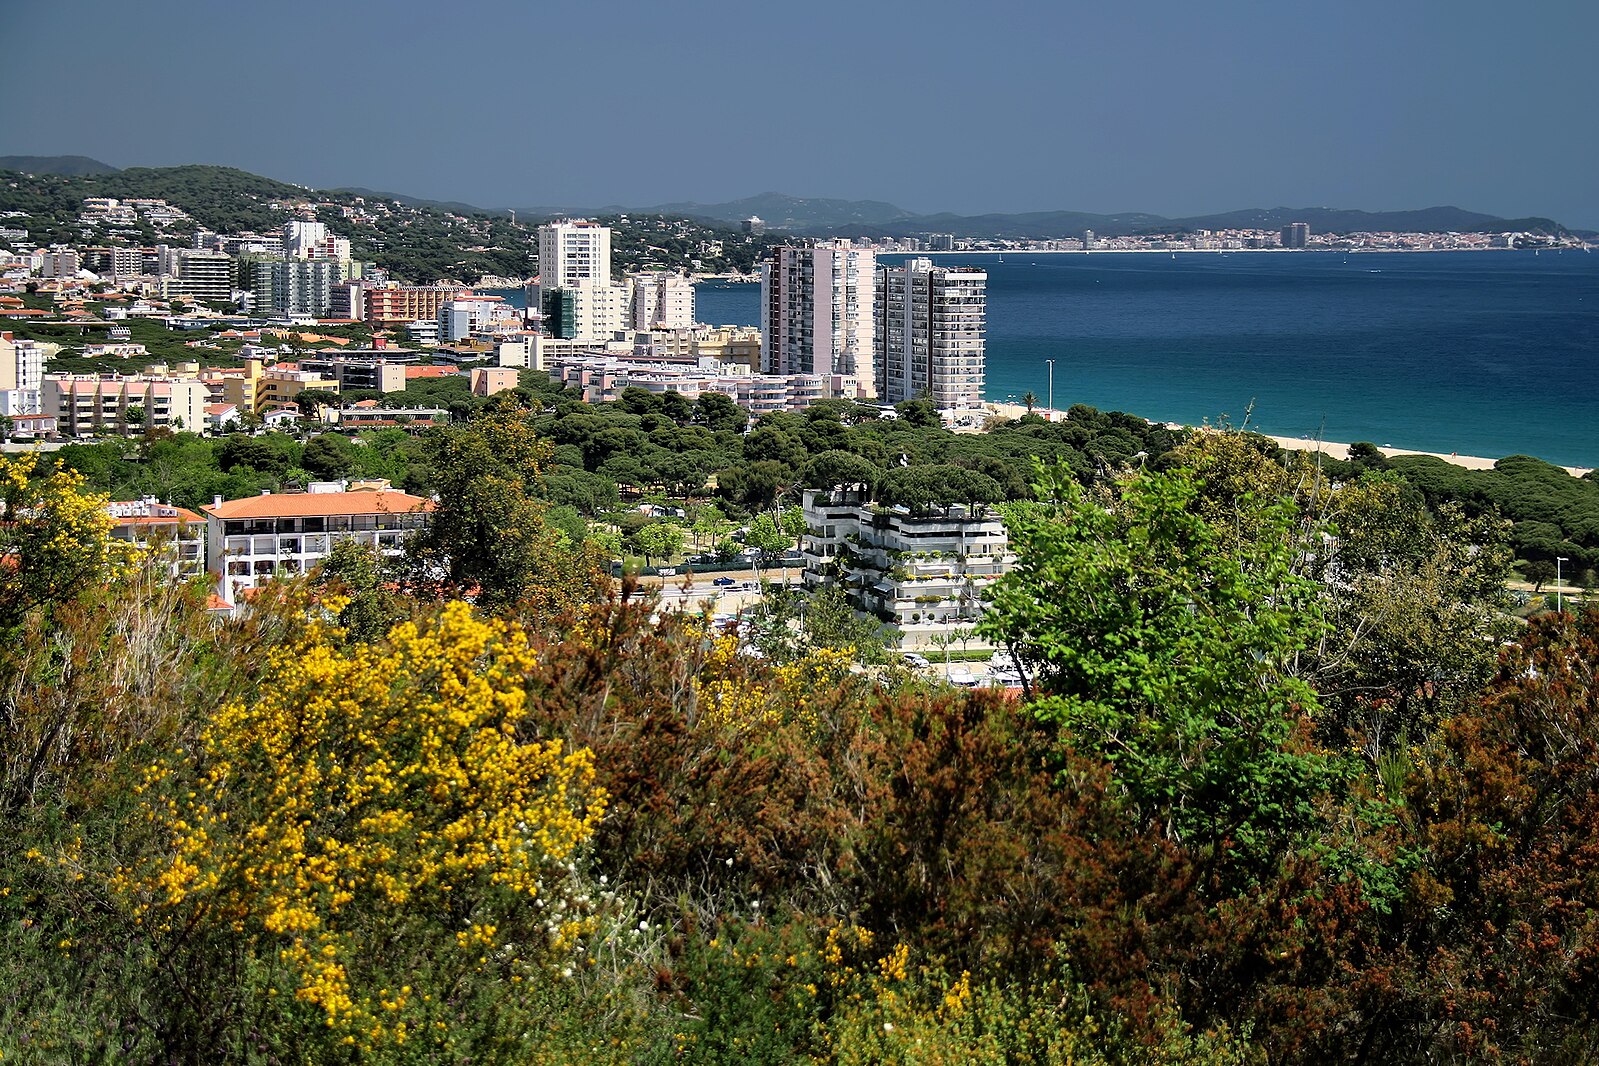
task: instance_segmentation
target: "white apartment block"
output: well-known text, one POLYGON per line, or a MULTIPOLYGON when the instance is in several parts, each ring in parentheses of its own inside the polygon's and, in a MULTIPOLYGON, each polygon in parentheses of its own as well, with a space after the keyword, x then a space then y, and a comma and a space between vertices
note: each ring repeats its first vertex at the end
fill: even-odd
POLYGON ((609 228, 588 220, 565 220, 543 224, 538 227, 539 252, 538 257, 540 289, 574 288, 587 284, 611 284, 611 232, 609 228))
POLYGON ((630 328, 640 331, 658 329, 689 329, 695 325, 694 285, 688 278, 680 274, 658 273, 640 273, 628 275, 630 328))
POLYGON ((774 247, 761 267, 761 321, 763 370, 769 374, 818 373, 854 377, 858 394, 864 398, 876 397, 876 376, 872 365, 874 341, 873 293, 874 251, 843 241, 820 242, 808 247, 774 247))
POLYGON ((439 340, 450 343, 466 339, 474 335, 516 330, 521 326, 521 313, 498 296, 475 296, 448 300, 441 307, 437 316, 439 340))
POLYGON ((209 389, 199 381, 148 376, 48 375, 42 377, 42 413, 56 419, 57 434, 68 439, 83 439, 99 436, 124 436, 140 434, 148 428, 187 429, 201 433, 206 425, 205 405, 210 402, 209 389))
POLYGON ((321 222, 309 220, 292 220, 285 223, 283 229, 283 250, 286 258, 303 260, 315 257, 313 253, 319 246, 323 246, 329 237, 327 226, 321 222))
POLYGON ((397 491, 314 491, 302 494, 269 494, 224 502, 218 497, 205 508, 207 568, 216 585, 217 595, 233 606, 247 589, 256 588, 280 574, 306 573, 329 555, 337 542, 350 539, 392 557, 402 553, 405 538, 425 525, 433 504, 428 500, 397 491))
POLYGON ((896 403, 927 395, 941 411, 980 409, 985 368, 986 271, 936 266, 930 259, 914 258, 899 266, 884 266, 877 270, 874 302, 877 321, 874 338, 874 358, 877 377, 877 398, 884 403, 896 403))
POLYGON ((17 390, 40 390, 42 381, 45 353, 42 345, 32 340, 15 340, 11 331, 0 332, 0 391, 17 390))
POLYGON ((843 375, 815 374, 770 375, 748 373, 747 367, 727 364, 695 365, 653 363, 586 353, 569 355, 552 361, 544 368, 553 378, 581 391, 586 403, 615 401, 627 387, 635 387, 658 395, 673 391, 691 400, 709 392, 723 395, 755 416, 775 412, 798 412, 823 399, 858 399, 855 378, 843 375))
POLYGON ((856 609, 897 627, 902 648, 928 647, 934 638, 970 628, 981 618, 983 592, 1014 564, 1004 526, 996 511, 957 504, 916 514, 903 507, 884 507, 876 504, 858 487, 825 491, 808 489, 802 498, 807 530, 803 544, 806 587, 841 585, 856 609))
POLYGON ((113 520, 111 536, 143 548, 158 547, 164 552, 171 576, 175 579, 196 576, 204 571, 205 524, 201 515, 189 510, 159 502, 155 497, 147 496, 135 501, 109 502, 106 507, 113 520))
POLYGON ((604 341, 620 330, 627 316, 627 290, 611 281, 611 229, 588 220, 564 220, 541 225, 538 229, 539 251, 539 278, 536 300, 530 300, 530 307, 537 307, 543 315, 546 329, 554 338, 604 341))

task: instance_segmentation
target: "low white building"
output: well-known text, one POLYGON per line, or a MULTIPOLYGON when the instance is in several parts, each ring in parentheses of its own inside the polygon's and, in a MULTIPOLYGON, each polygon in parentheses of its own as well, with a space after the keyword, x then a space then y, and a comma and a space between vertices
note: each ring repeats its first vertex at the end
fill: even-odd
POLYGON ((425 525, 433 505, 429 500, 396 491, 315 491, 301 494, 266 494, 225 502, 219 497, 205 509, 207 566, 220 597, 232 606, 246 589, 256 588, 276 575, 305 573, 327 557, 338 542, 348 539, 374 548, 387 557, 401 554, 406 536, 425 525))
POLYGON ((625 388, 634 387, 653 393, 676 392, 690 400, 711 392, 722 394, 754 415, 783 411, 798 412, 823 399, 858 399, 856 378, 837 374, 762 375, 749 373, 747 366, 722 364, 698 365, 645 362, 602 355, 577 354, 554 361, 545 368, 552 378, 580 390, 586 403, 615 401, 625 388))
POLYGON ((983 592, 1014 564, 1007 533, 996 511, 956 504, 915 513, 904 507, 884 507, 873 502, 862 489, 843 488, 827 491, 811 489, 804 492, 803 507, 807 528, 803 544, 806 586, 814 588, 837 584, 843 587, 856 608, 898 628, 901 648, 929 647, 935 637, 972 628, 983 614, 983 592))

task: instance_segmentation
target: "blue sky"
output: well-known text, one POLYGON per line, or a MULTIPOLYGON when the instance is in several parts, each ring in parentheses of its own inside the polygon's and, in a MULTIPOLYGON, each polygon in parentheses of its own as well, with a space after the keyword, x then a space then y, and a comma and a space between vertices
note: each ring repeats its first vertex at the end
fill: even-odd
POLYGON ((1174 216, 1257 206, 1408 208, 1447 204, 1506 216, 1543 215, 1599 229, 1599 139, 1593 135, 1599 61, 1599 5, 1589 0, 1542 0, 1527 4, 1457 0, 1214 2, 876 2, 522 2, 238 3, 225 0, 35 3, 0 0, 0 154, 85 154, 119 166, 214 162, 317 187, 353 185, 490 206, 595 205, 727 200, 771 190, 806 196, 888 200, 914 211, 1139 210, 1174 216))

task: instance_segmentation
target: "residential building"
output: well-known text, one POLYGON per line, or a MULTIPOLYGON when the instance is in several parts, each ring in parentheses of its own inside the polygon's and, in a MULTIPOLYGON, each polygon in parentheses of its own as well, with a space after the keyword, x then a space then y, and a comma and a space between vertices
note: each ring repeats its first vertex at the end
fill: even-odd
POLYGON ((323 223, 312 220, 297 219, 286 222, 283 227, 282 238, 284 254, 287 258, 305 260, 313 257, 311 252, 325 244, 329 237, 327 226, 323 223))
POLYGON ((204 406, 212 401, 203 382, 145 375, 136 376, 47 374, 42 378, 42 413, 55 418, 58 434, 69 439, 135 435, 151 428, 189 429, 200 433, 207 424, 204 406))
POLYGON ((85 344, 83 348, 83 356, 87 358, 109 357, 142 359, 148 357, 149 353, 146 346, 142 343, 122 342, 85 344))
POLYGON ((352 279, 338 282, 333 285, 330 292, 329 317, 336 318, 366 321, 366 292, 374 286, 368 282, 352 279))
POLYGON ((200 514, 183 508, 161 503, 151 495, 136 501, 107 503, 107 510, 114 521, 110 533, 113 538, 129 542, 142 548, 162 550, 169 562, 171 575, 175 578, 196 576, 204 572, 205 520, 200 514))
POLYGON ((632 386, 656 394, 675 392, 691 400, 710 392, 724 395, 755 416, 775 412, 798 412, 823 399, 858 399, 855 378, 842 375, 803 374, 785 375, 750 374, 746 367, 730 365, 695 365, 652 363, 594 353, 580 353, 558 358, 545 368, 552 378, 580 391, 586 402, 594 403, 618 400, 623 390, 632 386))
POLYGON ((694 284, 682 274, 670 273, 639 273, 628 275, 629 306, 628 315, 631 329, 638 330, 673 329, 690 329, 695 323, 694 284))
POLYGON ((804 493, 802 507, 807 527, 803 542, 806 587, 841 586, 856 609, 897 627, 900 647, 926 647, 936 638, 974 626, 981 616, 983 592, 1014 563, 1004 525, 996 511, 957 503, 916 513, 906 508, 875 505, 861 485, 825 491, 810 489, 804 493))
POLYGON ((539 283, 542 289, 569 289, 594 284, 611 285, 611 233, 610 228, 588 220, 561 220, 538 226, 539 256, 539 283))
POLYGON ((874 252, 844 240, 823 242, 803 247, 779 247, 771 249, 761 269, 761 319, 763 371, 780 375, 810 373, 853 377, 860 397, 875 397, 876 377, 872 367, 874 321, 872 310, 874 252))
POLYGON ((335 380, 340 391, 359 390, 371 390, 387 393, 403 391, 406 387, 406 364, 399 362, 389 362, 382 358, 353 358, 346 355, 320 358, 305 357, 298 360, 299 369, 335 380))
POLYGON ((394 326, 417 321, 436 322, 440 310, 449 299, 472 297, 473 293, 469 290, 445 286, 405 286, 390 283, 365 289, 365 320, 375 326, 382 327, 394 326))
POLYGON ((358 492, 332 491, 297 494, 269 494, 225 502, 218 497, 205 509, 207 566, 219 596, 232 606, 246 590, 259 587, 276 575, 305 573, 328 556, 337 543, 348 540, 372 547, 390 558, 402 553, 404 538, 425 525, 432 501, 397 491, 358 492))
POLYGON ((723 326, 712 328, 695 330, 691 344, 691 352, 696 361, 747 366, 751 372, 757 372, 761 367, 762 338, 760 330, 754 327, 723 326))
POLYGON ((346 260, 315 259, 311 260, 289 259, 270 261, 253 261, 249 266, 254 313, 258 315, 306 315, 314 317, 326 317, 332 309, 334 286, 359 274, 359 265, 346 260))
POLYGON ((502 343, 495 348, 498 365, 509 367, 525 367, 536 370, 546 371, 567 357, 599 355, 623 358, 633 353, 632 341, 615 340, 593 341, 553 337, 534 334, 523 338, 521 343, 502 343))
POLYGON ((520 371, 515 366, 473 367, 469 372, 470 391, 474 396, 485 397, 492 396, 502 391, 517 388, 520 371))
POLYGON ((38 272, 42 278, 75 278, 81 268, 80 258, 76 250, 67 248, 45 251, 41 257, 38 272))
POLYGON ((38 390, 41 386, 44 362, 44 347, 39 343, 28 339, 16 340, 11 331, 2 331, 0 335, 0 391, 11 390, 38 390))
POLYGON ((157 269, 161 276, 160 293, 165 300, 177 297, 231 305, 233 297, 233 260, 224 253, 160 245, 157 249, 157 269))
POLYGON ((359 404, 323 411, 323 418, 337 424, 342 432, 395 428, 401 428, 414 435, 419 434, 436 425, 449 424, 450 416, 446 409, 428 408, 384 408, 371 401, 359 404))
POLYGON ((586 220, 564 220, 541 225, 538 230, 539 248, 539 276, 536 299, 529 299, 529 306, 540 308, 549 335, 560 339, 605 340, 621 329, 625 314, 625 291, 611 281, 611 233, 608 227, 586 220))
POLYGON ((520 313, 500 296, 473 295, 469 297, 457 297, 446 301, 438 312, 439 340, 443 343, 451 343, 467 339, 474 335, 521 328, 520 313))
POLYGON ((986 271, 938 266, 926 258, 913 258, 900 265, 878 268, 875 289, 874 363, 877 375, 877 398, 888 405, 927 395, 940 410, 969 410, 981 408, 985 353, 986 271))
POLYGON ((257 410, 284 409, 297 406, 297 399, 300 393, 312 390, 335 393, 341 391, 338 379, 313 370, 303 369, 292 365, 287 367, 277 366, 267 368, 262 371, 256 385, 257 410))
POLYGON ((213 435, 219 435, 227 432, 230 426, 240 422, 241 413, 238 405, 222 402, 214 402, 204 405, 207 427, 213 435))
POLYGON ((1307 247, 1309 235, 1309 227, 1307 223, 1299 222, 1293 222, 1284 227, 1281 232, 1281 247, 1292 249, 1303 249, 1307 247))

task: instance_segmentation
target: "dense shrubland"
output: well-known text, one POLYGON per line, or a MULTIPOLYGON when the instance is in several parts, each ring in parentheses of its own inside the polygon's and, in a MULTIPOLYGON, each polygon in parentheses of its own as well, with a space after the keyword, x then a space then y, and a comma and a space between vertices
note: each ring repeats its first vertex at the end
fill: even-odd
MULTIPOLYGON (((724 433, 712 411, 526 414, 507 404, 414 445, 446 512, 397 567, 345 550, 318 575, 261 597, 243 619, 209 619, 202 589, 171 586, 154 561, 116 550, 85 483, 31 458, 4 461, 0 588, 0 806, 11 847, 0 853, 0 1044, 8 1061, 1199 1063, 1589 1061, 1598 1036, 1599 612, 1511 619, 1502 611, 1514 529, 1484 509, 1436 505, 1388 470, 1326 472, 1237 433, 1099 446, 1029 422, 981 444, 818 416, 765 423, 759 462, 789 464, 792 439, 821 481, 900 453, 969 469, 980 447, 1043 452, 1030 499, 1005 503, 1019 565, 996 589, 984 627, 1024 668, 1025 696, 948 689, 890 666, 862 670, 847 626, 767 641, 756 658, 737 635, 600 579, 593 546, 554 527, 547 483, 663 436, 724 433)), ((228 442, 247 471, 275 461, 228 442)))

